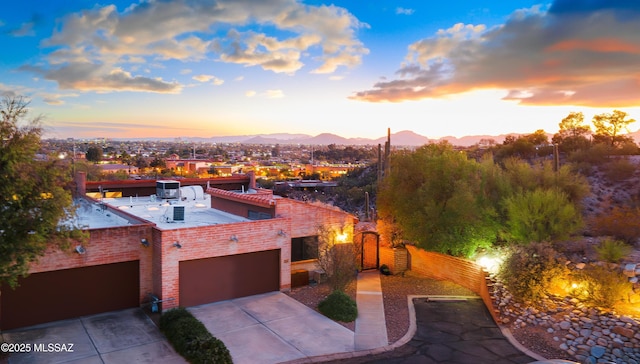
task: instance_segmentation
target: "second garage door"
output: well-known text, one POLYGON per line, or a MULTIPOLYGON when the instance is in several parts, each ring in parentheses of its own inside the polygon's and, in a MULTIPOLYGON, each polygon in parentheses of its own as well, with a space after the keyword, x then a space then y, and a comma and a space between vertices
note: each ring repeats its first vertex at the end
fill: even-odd
POLYGON ((280 250, 270 250, 259 252, 185 261, 179 262, 180 305, 186 307, 280 290, 280 250))

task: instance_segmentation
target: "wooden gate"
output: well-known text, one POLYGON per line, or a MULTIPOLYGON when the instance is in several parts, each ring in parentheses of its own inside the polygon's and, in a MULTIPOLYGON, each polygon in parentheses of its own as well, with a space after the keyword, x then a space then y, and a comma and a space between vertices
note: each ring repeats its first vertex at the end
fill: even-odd
POLYGON ((361 270, 378 269, 379 267, 379 234, 374 231, 363 231, 361 234, 361 270))

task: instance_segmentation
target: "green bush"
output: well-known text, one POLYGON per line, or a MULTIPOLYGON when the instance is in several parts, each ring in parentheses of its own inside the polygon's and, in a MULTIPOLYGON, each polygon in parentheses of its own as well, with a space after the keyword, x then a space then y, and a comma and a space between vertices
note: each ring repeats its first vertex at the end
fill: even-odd
POLYGON ((577 275, 584 283, 584 299, 589 302, 595 305, 611 309, 615 307, 620 302, 624 301, 627 296, 627 293, 632 291, 632 285, 624 275, 617 270, 609 268, 605 266, 593 265, 589 265, 577 275))
POLYGON ((614 240, 610 238, 606 238, 600 242, 600 243, 595 249, 598 255, 598 259, 604 261, 612 263, 617 263, 623 258, 631 252, 632 248, 623 242, 618 240, 614 240))
POLYGON ((165 312, 160 318, 160 329, 168 339, 179 354, 191 363, 232 363, 232 359, 230 354, 223 342, 212 336, 203 324, 193 316, 190 312, 183 308, 177 308, 165 312))
POLYGON ((334 320, 345 322, 353 322, 358 316, 357 304, 352 298, 342 291, 334 291, 318 304, 319 311, 326 316, 334 320))
POLYGON ((534 301, 550 293, 554 284, 558 282, 568 274, 563 260, 557 252, 547 243, 532 243, 526 246, 519 246, 513 247, 502 266, 499 274, 504 281, 509 290, 516 299, 523 301, 529 300, 534 301))
POLYGON ((604 172, 609 181, 615 182, 632 178, 636 170, 636 164, 624 158, 620 158, 618 159, 614 159, 605 165, 604 172))

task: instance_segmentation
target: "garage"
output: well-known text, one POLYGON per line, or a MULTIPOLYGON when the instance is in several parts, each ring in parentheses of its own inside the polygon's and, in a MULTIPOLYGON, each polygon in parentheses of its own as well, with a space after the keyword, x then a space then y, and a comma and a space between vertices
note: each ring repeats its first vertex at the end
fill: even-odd
POLYGON ((280 290, 280 249, 272 250, 227 256, 183 261, 179 263, 180 305, 186 307, 280 290))
POLYGON ((139 306, 139 260, 125 262, 31 274, 25 278, 19 279, 19 286, 14 290, 3 284, 0 299, 0 329, 5 330, 110 311, 117 310, 139 306))

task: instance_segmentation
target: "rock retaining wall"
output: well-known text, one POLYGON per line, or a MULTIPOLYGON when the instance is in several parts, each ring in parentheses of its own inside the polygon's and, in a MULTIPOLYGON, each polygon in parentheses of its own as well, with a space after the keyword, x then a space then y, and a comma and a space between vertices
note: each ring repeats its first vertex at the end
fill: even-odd
POLYGON ((587 307, 577 299, 568 297, 562 299, 549 297, 542 300, 538 306, 546 309, 538 309, 513 302, 513 298, 503 285, 492 276, 494 282, 491 296, 499 310, 502 324, 512 324, 515 329, 531 325, 546 328, 547 333, 552 334, 558 348, 566 352, 569 356, 582 363, 612 363, 640 364, 640 322, 630 317, 616 315, 598 308, 587 307))

